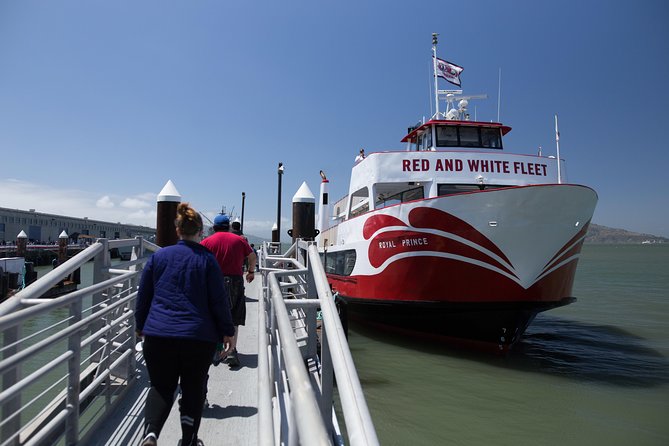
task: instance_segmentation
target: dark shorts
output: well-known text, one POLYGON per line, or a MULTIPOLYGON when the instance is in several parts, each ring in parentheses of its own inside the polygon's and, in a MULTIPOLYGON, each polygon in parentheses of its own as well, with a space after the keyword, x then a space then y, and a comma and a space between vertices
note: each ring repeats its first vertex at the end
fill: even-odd
POLYGON ((246 309, 246 300, 244 292, 245 292, 243 276, 230 275, 228 276, 224 276, 224 280, 229 292, 231 303, 231 310, 233 325, 237 326, 241 325, 245 325, 246 309))

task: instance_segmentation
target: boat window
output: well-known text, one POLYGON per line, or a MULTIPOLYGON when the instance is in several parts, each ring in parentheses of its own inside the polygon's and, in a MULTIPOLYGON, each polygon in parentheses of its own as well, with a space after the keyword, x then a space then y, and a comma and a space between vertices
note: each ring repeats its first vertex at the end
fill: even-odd
POLYGON ((482 127, 458 125, 452 125, 448 126, 437 126, 437 147, 475 147, 501 149, 502 147, 501 133, 499 128, 482 127))
POLYGON ((351 198, 350 209, 351 209, 349 217, 354 217, 368 211, 369 209, 369 193, 367 187, 363 187, 357 191, 352 194, 351 198))
POLYGON ((455 194, 466 192, 476 191, 480 190, 479 186, 475 184, 438 184, 438 194, 439 196, 455 194))
POLYGON ((343 250, 345 251, 332 252, 328 252, 323 256, 321 256, 324 266, 325 272, 329 274, 333 274, 345 276, 350 276, 355 265, 356 259, 356 254, 355 250, 343 250))
POLYGON ((423 146, 423 150, 431 150, 432 144, 432 129, 428 128, 427 132, 424 135, 423 142, 424 142, 423 146))
POLYGON ((504 188, 510 186, 502 185, 495 185, 487 184, 483 185, 473 184, 438 184, 438 196, 448 195, 474 191, 494 189, 504 188))
POLYGON ((356 259, 356 254, 355 250, 348 250, 344 252, 344 269, 341 275, 349 276, 352 272, 355 265, 356 259))
POLYGON ((486 148, 490 148, 501 149, 502 147, 500 130, 496 128, 481 128, 481 139, 482 147, 486 148))
POLYGON ((460 145, 463 147, 481 147, 479 136, 479 128, 475 127, 460 127, 459 129, 460 145))
MULTIPOLYGON (((406 188, 403 190, 384 193, 380 193, 377 197, 376 204, 376 208, 381 208, 401 203, 420 199, 424 198, 424 190, 423 186, 417 186, 413 184, 400 183, 395 186, 402 186, 406 188)), ((380 185, 377 186, 381 190, 385 189, 380 185)), ((383 185, 387 188, 389 185, 383 185)))
POLYGON ((457 127, 453 126, 437 126, 437 146, 448 147, 454 147, 459 145, 457 131, 457 127))

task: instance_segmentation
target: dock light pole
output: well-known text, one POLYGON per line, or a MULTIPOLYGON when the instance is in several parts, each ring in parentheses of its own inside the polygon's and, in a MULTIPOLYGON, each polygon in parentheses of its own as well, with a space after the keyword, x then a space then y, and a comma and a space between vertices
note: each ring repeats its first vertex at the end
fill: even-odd
POLYGON ((243 234, 244 223, 244 219, 245 201, 245 192, 242 192, 242 206, 241 215, 240 230, 243 234))
POLYGON ((281 197, 282 177, 284 170, 283 162, 279 162, 277 171, 278 175, 278 191, 277 214, 277 228, 278 240, 275 241, 280 243, 281 231, 281 197))

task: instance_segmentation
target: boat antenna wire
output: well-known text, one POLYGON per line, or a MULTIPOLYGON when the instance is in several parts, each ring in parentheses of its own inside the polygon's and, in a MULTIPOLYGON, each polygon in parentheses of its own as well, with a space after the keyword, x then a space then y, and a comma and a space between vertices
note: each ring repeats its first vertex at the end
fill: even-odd
POLYGON ((437 64, 437 55, 436 48, 438 41, 438 33, 432 33, 432 41, 433 63, 434 89, 435 99, 435 115, 434 113, 435 118, 439 118, 439 110, 438 91, 438 87, 437 64))
POLYGON ((497 121, 499 124, 500 120, 500 114, 501 94, 501 67, 499 68, 498 83, 498 95, 497 114, 497 121))
POLYGON ((557 160, 557 174, 558 184, 562 184, 561 173, 561 165, 560 167, 561 162, 560 153, 559 138, 558 121, 558 117, 556 113, 555 115, 555 136, 556 140, 557 160))

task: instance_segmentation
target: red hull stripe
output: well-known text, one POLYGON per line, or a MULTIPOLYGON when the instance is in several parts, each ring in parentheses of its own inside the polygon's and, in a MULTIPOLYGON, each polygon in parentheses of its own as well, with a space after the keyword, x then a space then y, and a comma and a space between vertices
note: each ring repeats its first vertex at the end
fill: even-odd
POLYGON ((327 275, 335 290, 346 296, 379 301, 452 302, 527 302, 536 301, 545 302, 558 301, 571 296, 577 258, 571 260, 548 273, 526 290, 516 281, 493 270, 454 259, 435 257, 410 257, 396 260, 380 273, 372 276, 358 276, 344 277, 333 275, 327 275))

